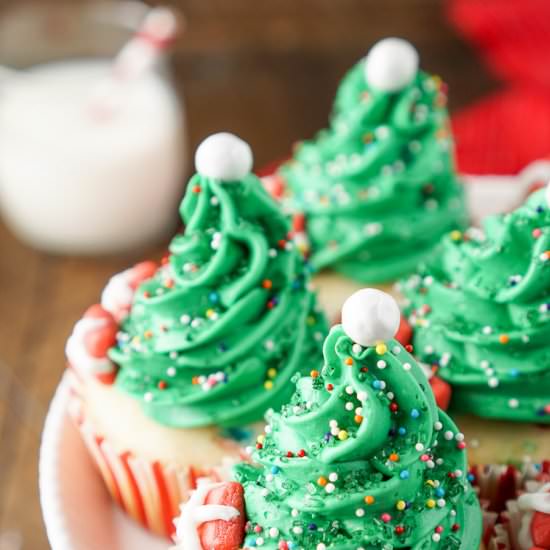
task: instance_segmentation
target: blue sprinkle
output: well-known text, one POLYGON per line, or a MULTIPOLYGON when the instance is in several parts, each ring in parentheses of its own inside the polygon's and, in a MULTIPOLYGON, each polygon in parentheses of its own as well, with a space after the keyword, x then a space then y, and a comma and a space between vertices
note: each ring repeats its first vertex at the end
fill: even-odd
POLYGON ((435 495, 439 497, 443 497, 445 494, 445 490, 443 488, 439 487, 435 489, 435 495))
POLYGON ((291 286, 293 290, 295 290, 300 289, 302 285, 300 280, 298 279, 297 279, 293 281, 291 286))
POLYGON ((515 378, 519 376, 519 370, 514 368, 515 369, 510 369, 509 373, 511 377, 515 378))
POLYGON ((378 380, 374 380, 372 383, 372 387, 376 389, 380 389, 381 387, 381 382, 378 380))
POLYGON ((541 205, 536 208, 537 213, 541 213, 544 212, 544 207, 541 205))
POLYGON ((473 482, 475 480, 475 476, 471 473, 467 474, 467 479, 469 482, 473 482))
POLYGON ((317 530, 317 525, 313 523, 309 523, 311 524, 308 524, 308 530, 313 531, 317 530))
POLYGON ((213 303, 217 303, 219 300, 219 294, 215 292, 211 292, 208 297, 211 302, 213 303))
POLYGON ((332 435, 330 432, 326 432, 324 436, 324 440, 328 442, 331 439, 332 435))
POLYGON ((415 419, 419 417, 420 416, 420 412, 416 409, 412 409, 410 413, 411 417, 415 419))
POLYGON ((401 427, 399 428, 398 429, 398 434, 402 436, 406 435, 407 431, 405 427, 401 427))
POLYGON ((219 344, 218 349, 222 352, 228 351, 227 350, 228 348, 226 344, 222 342, 222 343, 219 344))
POLYGON ((271 473, 274 474, 274 475, 279 473, 281 469, 276 466, 272 466, 271 469, 271 473))
POLYGON ((410 476, 409 472, 408 470, 404 470, 400 472, 400 478, 404 480, 408 479, 410 476))
POLYGON ((256 541, 257 540, 253 539, 249 541, 248 544, 253 547, 256 547, 256 541))

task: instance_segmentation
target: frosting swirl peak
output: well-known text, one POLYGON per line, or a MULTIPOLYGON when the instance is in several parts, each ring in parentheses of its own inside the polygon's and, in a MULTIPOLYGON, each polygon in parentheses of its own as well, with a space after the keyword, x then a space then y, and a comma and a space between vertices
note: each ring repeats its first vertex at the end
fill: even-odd
POLYGON ((243 484, 249 525, 244 547, 256 547, 259 538, 266 549, 290 548, 299 549, 355 550, 359 548, 427 549, 448 548, 470 550, 480 545, 481 515, 476 497, 465 477, 467 467, 463 437, 449 418, 437 408, 428 381, 412 356, 394 339, 365 347, 351 341, 340 325, 332 328, 324 347, 325 364, 323 368, 297 380, 297 388, 289 404, 270 416, 265 435, 259 437, 253 459, 260 465, 239 465, 235 476, 243 484))
POLYGON ((305 214, 310 260, 315 269, 331 267, 358 281, 367 282, 391 281, 413 269, 421 258, 431 251, 443 232, 465 225, 466 217, 463 193, 454 171, 453 146, 446 107, 446 87, 439 79, 417 70, 411 53, 409 63, 388 63, 385 58, 399 53, 403 46, 383 50, 382 60, 376 49, 384 43, 380 43, 344 77, 337 94, 329 127, 318 134, 315 139, 298 144, 292 160, 282 166, 275 177, 284 182, 283 204, 289 212, 305 214), (370 74, 374 84, 364 77, 370 74))
MULTIPOLYGON (((288 238, 289 227, 285 218, 254 175, 248 174, 240 179, 228 181, 197 174, 190 181, 180 211, 186 225, 185 232, 171 240, 169 257, 152 278, 140 285, 136 292, 130 313, 122 323, 117 346, 111 350, 110 356, 121 368, 116 381, 118 387, 142 400, 145 412, 161 423, 177 427, 191 427, 217 424, 230 427, 261 419, 267 407, 278 406, 289 398, 291 392, 289 381, 295 372, 308 372, 319 359, 326 327, 324 316, 316 312, 315 295, 309 288, 309 276, 302 258, 288 238)), ((249 155, 241 142, 229 156, 214 150, 214 157, 225 161, 227 173, 236 174, 250 163, 237 156, 242 152, 249 155)), ((208 161, 213 151, 202 152, 200 166, 209 173, 208 161)))
POLYGON ((454 406, 481 416, 550 423, 550 354, 548 346, 550 339, 550 209, 541 190, 531 196, 524 205, 511 213, 492 217, 485 221, 483 231, 473 229, 463 234, 454 232, 442 239, 438 252, 416 274, 402 284, 402 290, 410 302, 407 308, 414 330, 415 351, 424 362, 439 366, 439 375, 453 385, 454 406))

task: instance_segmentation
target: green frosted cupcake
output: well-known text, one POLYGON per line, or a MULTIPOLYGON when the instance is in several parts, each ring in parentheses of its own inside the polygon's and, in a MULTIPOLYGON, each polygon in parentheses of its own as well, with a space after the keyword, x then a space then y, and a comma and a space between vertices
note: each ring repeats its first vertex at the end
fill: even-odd
POLYGON ((297 389, 289 403, 270 417, 264 435, 259 437, 252 460, 258 465, 239 465, 235 478, 243 485, 248 523, 244 547, 286 550, 429 549, 451 549, 474 550, 479 547, 481 535, 481 513, 477 499, 466 478, 467 466, 464 438, 449 417, 437 408, 427 379, 413 357, 393 338, 399 322, 399 309, 390 296, 373 289, 363 289, 350 297, 343 308, 343 324, 333 327, 324 345, 325 366, 297 380, 297 389))
POLYGON ((303 215, 305 224, 298 224, 302 234, 300 242, 316 271, 329 267, 359 282, 379 283, 392 281, 414 269, 420 260, 428 256, 444 232, 464 226, 467 219, 462 188, 455 174, 452 139, 446 105, 446 88, 440 79, 418 69, 418 54, 412 45, 403 40, 392 38, 377 43, 365 58, 358 62, 344 78, 337 92, 329 127, 318 134, 315 139, 297 144, 292 160, 283 165, 275 175, 267 178, 267 186, 279 193, 286 209, 300 219, 303 215))
POLYGON ((293 392, 292 377, 297 373, 306 374, 320 363, 327 322, 319 310, 303 257, 289 239, 289 222, 252 172, 252 154, 249 145, 233 135, 224 133, 210 136, 198 148, 195 159, 197 174, 191 179, 179 211, 186 226, 183 233, 173 238, 166 259, 160 265, 144 262, 112 277, 102 294, 102 303, 92 307, 76 325, 66 346, 74 384, 71 407, 86 442, 114 500, 145 527, 163 535, 170 536, 179 503, 187 499, 198 478, 223 479, 228 470, 225 463, 242 459, 242 445, 254 440, 266 410, 286 403, 293 392))
POLYGON ((422 361, 439 367, 438 374, 453 385, 453 407, 457 410, 491 418, 550 423, 550 193, 549 189, 536 192, 518 210, 486 219, 482 230, 472 229, 463 234, 454 232, 442 239, 437 252, 418 272, 401 285, 401 289, 408 299, 407 311, 414 329, 415 352, 422 361))

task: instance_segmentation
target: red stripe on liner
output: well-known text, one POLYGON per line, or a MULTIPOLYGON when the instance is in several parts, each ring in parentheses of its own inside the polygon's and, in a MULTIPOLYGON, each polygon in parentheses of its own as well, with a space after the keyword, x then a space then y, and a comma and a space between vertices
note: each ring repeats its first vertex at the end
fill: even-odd
POLYGON ((165 533, 168 537, 175 533, 175 526, 172 520, 177 514, 178 511, 174 512, 168 490, 166 484, 161 464, 156 460, 152 465, 153 472, 157 486, 160 499, 162 518, 164 525, 165 533))
POLYGON ((142 498, 139 488, 135 479, 133 475, 132 470, 128 462, 128 458, 132 455, 128 452, 120 455, 121 462, 126 473, 128 477, 131 492, 137 505, 138 513, 138 518, 135 518, 146 527, 149 527, 144 504, 142 498))

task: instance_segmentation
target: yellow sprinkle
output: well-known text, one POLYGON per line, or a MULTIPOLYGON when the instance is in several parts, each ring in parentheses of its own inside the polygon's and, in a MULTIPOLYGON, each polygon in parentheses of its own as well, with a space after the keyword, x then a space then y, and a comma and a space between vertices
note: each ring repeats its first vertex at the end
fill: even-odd
POLYGON ((427 479, 426 484, 431 486, 433 487, 435 486, 435 482, 432 480, 428 480, 427 479))
POLYGON ((375 350, 377 354, 382 355, 386 353, 387 351, 387 347, 385 343, 378 343, 376 346, 375 350))
POLYGON ((396 504, 396 508, 401 511, 406 509, 406 502, 402 500, 399 500, 396 504))
POLYGON ((462 236, 462 232, 458 230, 454 230, 450 232, 450 237, 453 241, 457 241, 461 240, 462 236))
POLYGON ((265 435, 261 434, 257 436, 257 442, 263 444, 265 441, 265 435))
POLYGON ((435 500, 431 499, 428 499, 426 502, 426 506, 429 508, 433 508, 437 505, 436 504, 435 500))
POLYGON ((267 372, 268 377, 271 378, 275 378, 277 374, 277 370, 274 368, 269 368, 267 372))
POLYGON ((364 497, 364 501, 367 505, 371 505, 375 502, 375 498, 373 496, 369 495, 368 495, 364 497))
POLYGON ((264 382, 264 388, 267 390, 271 390, 273 387, 273 382, 270 380, 268 380, 264 382))
POLYGON ((340 430, 340 432, 338 434, 338 438, 342 441, 346 440, 348 437, 348 432, 345 430, 340 430))

